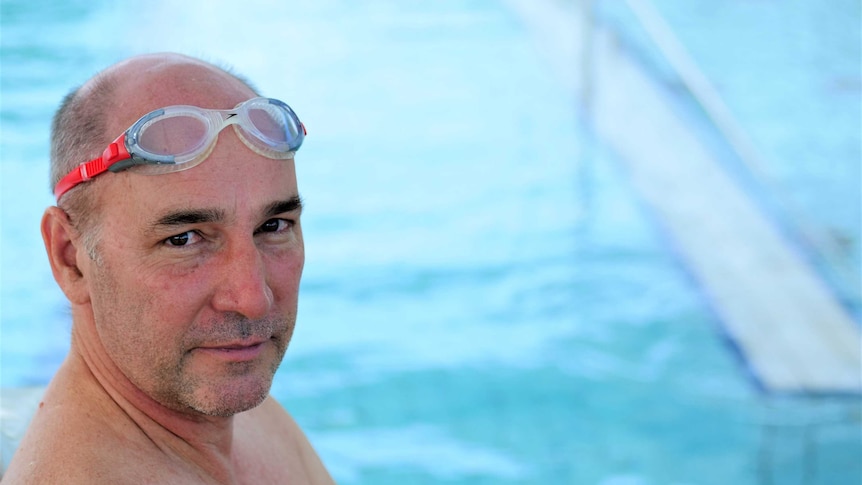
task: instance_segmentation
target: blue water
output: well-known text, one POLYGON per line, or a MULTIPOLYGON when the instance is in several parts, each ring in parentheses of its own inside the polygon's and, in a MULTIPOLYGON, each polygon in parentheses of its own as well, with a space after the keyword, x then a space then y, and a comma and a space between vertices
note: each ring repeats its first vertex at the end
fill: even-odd
MULTIPOLYGON (((654 6, 675 33, 696 65, 702 70, 748 138, 757 156, 753 166, 745 166, 738 159, 740 171, 753 177, 756 194, 785 228, 794 234, 841 297, 858 312, 862 290, 862 146, 862 5, 858 0, 772 2, 758 1, 689 2, 680 0, 652 0, 654 6)), ((628 48, 635 50, 653 74, 672 85, 679 82, 623 2, 602 2, 597 16, 615 27, 628 48)))
MULTIPOLYGON (((138 52, 175 50, 233 64, 266 94, 290 102, 307 125, 310 134, 298 157, 299 185, 307 206, 303 222, 307 248, 298 329, 272 390, 302 424, 339 483, 670 484, 852 483, 862 472, 862 414, 858 398, 771 396, 761 392, 722 335, 721 326, 628 183, 616 160, 591 138, 578 119, 577 98, 555 77, 518 16, 497 2, 316 1, 304 2, 169 2, 38 2, 4 0, 0 7, 0 124, 0 232, 0 384, 5 387, 46 384, 66 353, 70 325, 67 306, 50 274, 37 228, 42 211, 52 201, 47 188, 47 135, 50 118, 63 93, 109 63, 138 52)), ((819 167, 814 156, 801 162, 779 134, 798 133, 797 121, 820 126, 816 108, 791 119, 762 98, 729 88, 732 79, 750 76, 779 99, 769 79, 746 64, 713 64, 730 49, 720 40, 744 18, 755 32, 782 28, 777 18, 799 19, 797 10, 820 2, 721 2, 727 9, 694 17, 687 1, 656 2, 718 83, 772 162, 782 187, 804 187, 811 192, 798 196, 807 218, 844 235, 849 249, 841 265, 858 263, 857 186, 847 179, 859 172, 859 112, 842 106, 860 102, 858 48, 803 43, 822 64, 840 72, 837 94, 807 100, 827 112, 840 104, 843 118, 828 117, 835 130, 804 129, 801 134, 829 154, 829 165, 819 167)), ((859 7, 848 1, 848 13, 823 10, 806 26, 858 40, 859 7)), ((638 37, 622 19, 619 28, 628 39, 638 37)), ((817 89, 816 79, 789 90, 817 89)), ((780 43, 768 48, 788 56, 780 43)), ((808 71, 790 62, 789 72, 808 71)))

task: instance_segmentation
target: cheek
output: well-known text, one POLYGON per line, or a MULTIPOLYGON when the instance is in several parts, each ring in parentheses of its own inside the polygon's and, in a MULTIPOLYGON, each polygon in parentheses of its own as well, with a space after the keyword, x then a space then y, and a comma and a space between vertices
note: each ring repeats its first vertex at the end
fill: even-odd
POLYGON ((140 362, 152 356, 140 350, 157 348, 153 343, 162 339, 157 328, 149 319, 154 307, 146 292, 136 291, 136 285, 128 284, 133 281, 127 271, 114 271, 108 266, 94 273, 95 286, 92 295, 92 305, 96 331, 102 345, 117 365, 130 377, 136 375, 136 369, 141 367, 140 362))
POLYGON ((189 303, 200 298, 201 294, 206 292, 206 284, 214 278, 206 265, 198 264, 188 265, 187 264, 162 266, 148 271, 142 279, 143 290, 155 295, 160 295, 166 302, 189 303))
POLYGON ((115 270, 116 263, 99 270, 94 279, 97 285, 93 297, 93 308, 96 330, 102 345, 122 372, 138 386, 147 389, 164 370, 174 368, 183 355, 186 335, 197 317, 201 307, 200 288, 206 278, 192 272, 181 278, 163 271, 153 271, 138 267, 125 267, 115 270))
POLYGON ((183 331, 196 315, 195 304, 201 301, 201 288, 207 278, 196 271, 190 271, 183 275, 174 274, 175 272, 129 265, 120 267, 114 262, 99 271, 94 280, 97 286, 94 293, 94 315, 101 334, 123 334, 120 338, 136 340, 138 344, 147 343, 138 340, 155 341, 177 339, 176 334, 183 331))
POLYGON ((294 249, 272 257, 268 258, 267 263, 269 276, 268 281, 270 287, 273 292, 274 296, 279 304, 288 305, 293 309, 295 309, 298 296, 299 285, 304 265, 304 249, 300 243, 298 249, 294 249))

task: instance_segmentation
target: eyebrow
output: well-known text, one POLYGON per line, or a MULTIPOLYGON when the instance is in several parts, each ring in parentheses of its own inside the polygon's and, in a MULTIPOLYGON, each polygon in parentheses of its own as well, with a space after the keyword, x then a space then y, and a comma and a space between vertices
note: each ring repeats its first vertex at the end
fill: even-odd
POLYGON ((204 223, 218 222, 224 219, 225 215, 223 211, 216 209, 201 209, 197 210, 185 210, 173 212, 164 215, 153 223, 153 228, 164 227, 170 227, 204 223))
MULTIPOLYGON (((219 222, 225 220, 226 216, 224 211, 219 209, 192 209, 190 210, 182 210, 168 213, 158 218, 150 227, 154 230, 165 228, 207 223, 219 222)), ((280 214, 290 212, 301 211, 303 206, 301 198, 297 195, 288 199, 274 202, 265 207, 263 215, 268 218, 280 214)))
POLYGON ((292 197, 289 199, 281 201, 277 201, 267 206, 264 212, 265 217, 271 217, 280 214, 290 212, 301 211, 303 207, 302 199, 298 195, 292 197))

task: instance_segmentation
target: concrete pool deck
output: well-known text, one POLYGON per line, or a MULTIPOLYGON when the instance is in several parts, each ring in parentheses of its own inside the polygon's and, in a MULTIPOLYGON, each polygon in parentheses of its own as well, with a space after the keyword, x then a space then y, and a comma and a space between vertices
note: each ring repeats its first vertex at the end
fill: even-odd
POLYGON ((611 33, 599 26, 590 29, 584 21, 587 13, 577 5, 554 2, 509 2, 523 17, 569 87, 584 95, 584 109, 598 138, 617 154, 635 187, 669 237, 683 264, 701 287, 731 339, 744 356, 752 374, 766 390, 785 393, 862 393, 862 338, 859 325, 798 248, 731 175, 668 100, 666 91, 626 52, 616 44, 611 33))

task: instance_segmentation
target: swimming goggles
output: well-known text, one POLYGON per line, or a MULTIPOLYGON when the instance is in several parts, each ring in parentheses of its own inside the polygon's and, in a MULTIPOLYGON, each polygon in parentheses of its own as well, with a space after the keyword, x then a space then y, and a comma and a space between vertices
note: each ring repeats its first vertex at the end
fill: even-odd
POLYGON ((57 200, 70 189, 107 171, 117 172, 134 167, 137 172, 144 174, 161 174, 189 169, 201 163, 213 150, 219 133, 228 125, 233 125, 238 136, 252 151, 272 159, 291 159, 300 147, 306 134, 305 128, 291 108, 280 100, 258 97, 244 101, 231 110, 206 109, 185 105, 171 106, 153 111, 143 116, 106 148, 100 157, 79 165, 59 181, 54 191, 57 200))

